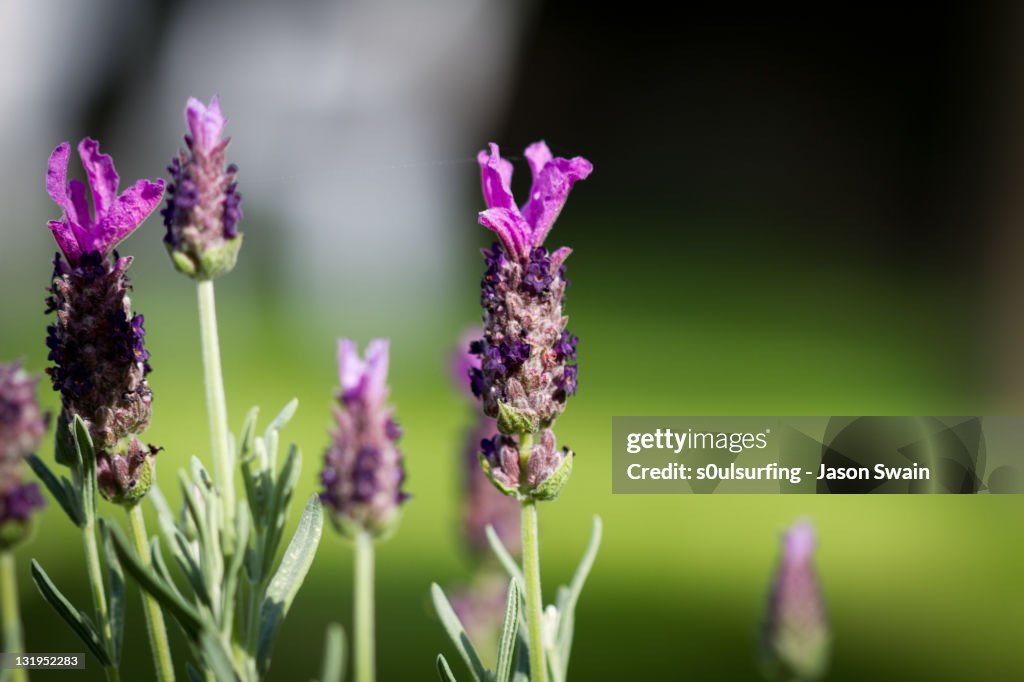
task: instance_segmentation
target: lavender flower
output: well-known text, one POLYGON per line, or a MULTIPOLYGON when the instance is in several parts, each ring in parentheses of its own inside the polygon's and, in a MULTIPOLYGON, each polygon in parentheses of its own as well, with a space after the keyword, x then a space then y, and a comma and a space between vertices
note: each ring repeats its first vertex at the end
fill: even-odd
MULTIPOLYGON (((479 461, 480 445, 482 441, 493 439, 498 433, 497 421, 483 414, 475 404, 476 421, 467 432, 463 457, 465 496, 462 506, 462 523, 463 535, 470 550, 478 557, 486 555, 489 551, 489 544, 486 537, 486 527, 491 524, 508 550, 518 555, 521 540, 519 510, 516 503, 495 490, 481 470, 479 461)), ((463 334, 459 346, 452 355, 451 365, 453 378, 469 399, 473 399, 470 372, 480 367, 479 357, 467 351, 471 340, 479 338, 482 332, 478 329, 472 329, 463 334)), ((500 619, 505 583, 501 580, 501 598, 495 597, 490 602, 497 601, 497 615, 500 619)))
MULTIPOLYGON (((508 494, 531 495, 564 465, 571 468, 571 452, 554 450, 554 436, 548 429, 564 409, 567 398, 576 392, 578 376, 576 361, 577 338, 567 331, 562 301, 567 284, 564 262, 572 250, 563 247, 550 252, 542 245, 566 200, 573 183, 590 175, 593 166, 580 156, 572 159, 554 158, 544 142, 536 142, 524 151, 534 176, 529 200, 519 209, 510 191, 512 164, 500 156, 497 145, 491 143, 489 152, 479 153, 484 197, 489 209, 480 213, 479 222, 496 233, 501 241, 483 252, 487 268, 482 281, 481 303, 484 309, 484 334, 469 349, 481 359, 480 367, 471 370, 471 388, 482 400, 485 414, 496 419, 503 436, 487 443, 482 458, 496 485, 508 494), (507 454, 518 449, 523 438, 543 431, 538 443, 532 446, 522 482, 519 478, 519 459, 507 454)), ((549 499, 559 491, 546 486, 541 498, 549 499)), ((556 476, 560 487, 568 474, 556 476)))
POLYGON ((339 407, 335 409, 337 427, 331 434, 333 442, 326 451, 321 480, 324 490, 320 498, 333 512, 335 522, 340 531, 350 536, 362 528, 375 536, 382 536, 394 527, 399 515, 400 506, 409 496, 401 490, 405 477, 403 457, 396 443, 402 432, 393 418, 393 409, 385 404, 388 395, 387 376, 389 357, 388 340, 382 339, 372 340, 367 347, 364 359, 359 357, 355 342, 341 338, 338 343, 338 358, 340 382, 339 407))
POLYGON ((783 539, 783 552, 770 599, 763 635, 763 645, 769 672, 778 679, 807 681, 819 679, 825 671, 828 661, 830 636, 821 592, 812 562, 816 542, 813 528, 808 522, 798 522, 787 531, 783 539))
POLYGON ((55 365, 47 370, 62 399, 62 408, 57 435, 65 437, 74 414, 87 423, 96 449, 98 484, 105 497, 117 503, 132 504, 144 495, 151 485, 153 448, 142 443, 137 436, 147 428, 150 419, 152 395, 146 379, 149 370, 143 315, 132 314, 128 292, 131 286, 125 273, 133 258, 119 257, 113 248, 136 229, 160 202, 164 182, 141 180, 118 196, 119 179, 110 156, 99 153, 98 142, 87 137, 77 147, 91 187, 93 211, 89 207, 83 182, 66 179, 71 146, 64 142, 50 156, 46 187, 53 200, 63 208, 63 217, 48 224, 64 256, 56 254, 47 312, 56 312, 56 322, 48 327, 49 358, 55 365))
POLYGON ((222 114, 216 95, 207 106, 195 98, 189 98, 184 115, 190 131, 184 138, 187 150, 180 150, 168 167, 172 181, 168 188, 167 206, 161 211, 167 231, 164 241, 177 269, 187 275, 200 280, 212 279, 233 269, 242 240, 242 234, 238 232, 238 224, 243 216, 240 206, 241 198, 235 179, 238 166, 231 164, 225 167, 225 150, 231 138, 222 138, 222 131, 227 119, 222 114))
POLYGON ((27 532, 28 522, 33 511, 43 506, 43 499, 36 483, 22 483, 22 460, 37 449, 47 430, 49 416, 41 411, 36 398, 36 386, 39 379, 29 376, 16 361, 12 364, 0 364, 0 550, 6 549, 23 539, 27 532))

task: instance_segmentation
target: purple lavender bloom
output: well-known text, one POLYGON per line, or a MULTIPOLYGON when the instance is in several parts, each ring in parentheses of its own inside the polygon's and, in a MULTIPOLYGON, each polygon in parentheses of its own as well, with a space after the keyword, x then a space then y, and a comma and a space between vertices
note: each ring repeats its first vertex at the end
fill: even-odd
POLYGON ((17 361, 12 364, 0 364, 0 549, 9 548, 27 534, 27 523, 35 510, 43 506, 43 499, 36 483, 24 483, 22 479, 22 460, 37 449, 47 430, 49 417, 41 411, 35 394, 38 378, 28 375, 17 361))
POLYGON ((338 343, 338 362, 341 388, 338 395, 339 407, 335 409, 336 429, 331 433, 332 443, 327 449, 321 479, 324 489, 320 499, 332 510, 335 523, 339 530, 349 536, 361 528, 378 537, 386 534, 397 522, 401 505, 409 497, 401 490, 405 479, 403 456, 396 442, 402 433, 393 418, 393 409, 385 404, 389 391, 387 384, 388 358, 388 340, 376 339, 368 344, 364 358, 360 358, 355 342, 341 338, 338 343))
POLYGON ((193 97, 188 99, 185 116, 190 132, 184 137, 187 150, 181 150, 167 168, 171 176, 166 207, 161 211, 167 231, 164 241, 177 269, 189 276, 201 280, 210 279, 230 271, 234 267, 242 240, 238 225, 243 216, 240 205, 242 196, 238 191, 235 179, 238 169, 235 164, 225 165, 225 151, 231 139, 221 137, 227 119, 222 114, 218 99, 215 95, 208 106, 193 97))
POLYGON ((525 151, 534 178, 528 201, 519 208, 510 191, 512 164, 500 156, 497 144, 479 154, 484 197, 488 208, 479 214, 480 223, 497 233, 501 243, 483 252, 487 268, 481 284, 481 302, 484 309, 484 333, 472 349, 483 361, 471 376, 474 393, 482 399, 485 414, 498 419, 503 433, 536 433, 548 428, 563 411, 567 398, 575 393, 577 383, 576 338, 567 332, 562 300, 567 284, 564 263, 571 251, 564 247, 551 252, 542 245, 566 200, 573 183, 590 175, 593 166, 580 156, 572 159, 553 158, 544 142, 536 142, 525 151))
MULTIPOLYGON (((467 430, 462 458, 465 497, 462 506, 462 526, 463 536, 471 552, 478 558, 489 556, 489 544, 486 537, 486 526, 491 525, 510 552, 518 554, 521 542, 519 506, 493 487, 479 465, 480 441, 489 441, 498 435, 497 421, 481 413, 474 399, 475 424, 467 430)), ((451 367, 453 380, 468 399, 473 399, 472 370, 479 370, 480 358, 469 350, 471 343, 481 335, 481 329, 469 329, 462 335, 459 346, 452 354, 451 367)), ((501 617, 502 601, 498 606, 497 618, 501 617)))
POLYGON ((152 479, 151 460, 156 451, 137 440, 150 422, 152 394, 145 377, 150 370, 142 315, 133 314, 128 292, 132 288, 125 273, 133 258, 120 256, 112 249, 139 226, 160 202, 164 182, 140 180, 118 197, 118 177, 111 158, 98 152, 98 143, 86 137, 78 147, 92 190, 94 212, 90 213, 83 184, 76 180, 66 182, 69 146, 64 142, 51 154, 47 176, 47 191, 64 211, 61 220, 48 223, 65 257, 56 256, 46 311, 56 313, 56 322, 48 327, 49 358, 54 364, 48 371, 54 387, 61 395, 63 408, 58 423, 58 435, 66 434, 75 414, 87 424, 96 450, 99 489, 110 501, 132 505, 148 491, 152 479))
POLYGON ((777 679, 806 681, 817 680, 824 674, 828 664, 830 637, 823 599, 812 560, 816 543, 814 529, 808 522, 797 522, 784 534, 781 560, 770 597, 767 616, 763 632, 763 643, 767 672, 777 679))

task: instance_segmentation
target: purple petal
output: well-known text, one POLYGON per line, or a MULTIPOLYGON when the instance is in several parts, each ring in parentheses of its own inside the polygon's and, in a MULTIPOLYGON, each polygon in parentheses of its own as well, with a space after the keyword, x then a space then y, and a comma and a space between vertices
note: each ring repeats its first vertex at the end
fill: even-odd
POLYGON ((93 198, 96 220, 98 224, 114 204, 118 193, 119 179, 112 160, 110 156, 99 152, 99 142, 91 138, 85 138, 78 144, 78 151, 87 175, 93 198))
POLYGON ((576 181, 584 179, 592 172, 592 164, 581 156, 572 159, 556 158, 547 163, 536 175, 530 197, 522 209, 522 215, 532 229, 531 246, 540 246, 563 207, 572 186, 576 181))
POLYGON ((510 257, 520 261, 527 261, 530 248, 531 228, 516 210, 501 208, 493 208, 479 213, 478 222, 496 233, 504 246, 506 251, 510 257))
MULTIPOLYGON (((530 166, 534 185, 535 186, 541 171, 546 165, 552 161, 552 155, 545 142, 542 140, 528 146, 524 153, 530 166)), ((534 191, 531 190, 531 196, 534 191)))
POLYGON ((557 272, 568 256, 572 253, 572 249, 568 247, 561 247, 553 252, 550 258, 550 272, 553 276, 557 272))
POLYGON ((84 183, 77 179, 72 179, 69 184, 70 205, 66 209, 69 219, 73 222, 86 227, 91 227, 93 222, 91 213, 86 195, 86 188, 84 183))
POLYGON ((105 255, 138 227, 161 202, 165 182, 161 179, 154 182, 146 180, 139 180, 131 187, 127 189, 118 197, 99 221, 93 231, 95 243, 94 247, 105 255))
POLYGON ((783 540, 784 552, 783 552, 785 563, 798 564, 808 562, 814 550, 816 542, 814 528, 808 521, 795 523, 786 533, 783 540))
POLYGON ((46 181, 47 191, 51 198, 67 212, 69 206, 67 182, 67 170, 70 153, 70 143, 64 142, 56 147, 49 158, 46 181))
POLYGON ((55 238, 59 247, 69 262, 75 265, 82 254, 78 241, 71 226, 67 220, 55 221, 50 220, 48 225, 55 238))
POLYGON ((388 395, 387 378, 389 363, 389 341, 385 339, 374 339, 368 344, 365 354, 366 361, 365 365, 366 399, 370 405, 381 405, 388 395))
POLYGON ((190 129, 194 143, 202 152, 209 153, 219 143, 223 128, 227 119, 221 113, 218 96, 213 96, 208 107, 194 97, 188 98, 185 114, 187 123, 190 129))
POLYGON ((497 208, 516 209, 511 189, 511 180, 513 169, 511 162, 501 158, 497 144, 489 143, 490 155, 485 151, 480 151, 477 158, 481 169, 483 192, 486 205, 490 208, 497 208))
POLYGON ((343 394, 347 394, 359 390, 364 371, 364 364, 358 353, 357 347, 354 341, 342 338, 338 340, 337 353, 340 383, 343 394))

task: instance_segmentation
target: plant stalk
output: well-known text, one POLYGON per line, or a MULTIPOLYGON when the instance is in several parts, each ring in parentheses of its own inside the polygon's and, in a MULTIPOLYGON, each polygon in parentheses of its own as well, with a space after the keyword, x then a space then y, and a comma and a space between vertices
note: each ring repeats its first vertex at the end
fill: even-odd
MULTIPOLYGON (((93 599, 96 621, 99 625, 107 652, 111 655, 114 651, 113 637, 106 596, 104 576, 98 549, 96 524, 94 512, 87 510, 85 524, 82 530, 86 554, 87 572, 93 599)), ((117 663, 113 663, 104 669, 109 682, 119 682, 119 671, 117 663)))
POLYGON ((374 613, 374 552, 373 539, 367 530, 358 530, 355 539, 354 612, 355 646, 354 656, 355 682, 373 682, 375 678, 375 636, 374 613))
MULTIPOLYGON (((143 590, 142 595, 146 624, 158 682, 172 682, 176 679, 164 617, 158 602, 147 592, 143 590)), ((150 550, 143 512, 140 505, 136 504, 128 511, 129 521, 136 552, 144 566, 150 567, 150 550)))
MULTIPOLYGON (((204 375, 214 468, 214 476, 222 502, 225 534, 233 539, 235 503, 234 474, 232 464, 233 454, 230 450, 230 444, 225 393, 221 366, 214 286, 212 280, 202 280, 197 283, 197 288, 204 375)), ((233 542, 228 542, 225 550, 228 555, 234 552, 233 542)))
MULTIPOLYGON (((0 555, 0 609, 2 609, 2 650, 9 654, 25 653, 22 628, 18 603, 16 565, 13 551, 2 551, 0 555)), ((28 672, 23 669, 13 669, 11 673, 10 682, 28 682, 28 672)))
MULTIPOLYGON (((525 585, 526 619, 530 660, 530 682, 547 682, 547 667, 542 632, 543 603, 542 599, 539 554, 538 516, 535 499, 524 499, 521 504, 522 556, 525 585)), ((534 437, 532 433, 521 433, 519 451, 521 484, 526 483, 529 458, 532 451, 534 437)))

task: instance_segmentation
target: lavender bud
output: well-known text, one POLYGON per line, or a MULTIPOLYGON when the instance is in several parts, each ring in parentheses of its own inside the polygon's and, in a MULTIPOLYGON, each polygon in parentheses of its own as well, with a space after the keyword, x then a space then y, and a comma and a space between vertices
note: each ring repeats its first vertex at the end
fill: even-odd
POLYGON ((96 453, 99 488, 105 497, 118 504, 132 504, 148 491, 152 478, 151 458, 157 452, 137 439, 150 422, 152 394, 145 377, 150 371, 143 316, 132 313, 128 292, 131 286, 126 273, 132 257, 119 257, 112 247, 134 231, 159 203, 164 184, 141 180, 118 196, 118 179, 111 157, 99 153, 97 142, 86 138, 78 148, 90 182, 96 214, 90 213, 81 182, 66 180, 69 147, 65 142, 51 156, 47 182, 48 193, 65 210, 61 220, 49 224, 63 253, 56 256, 46 312, 55 313, 56 321, 48 327, 47 345, 53 366, 47 371, 63 402, 58 425, 57 460, 66 465, 72 464, 65 455, 69 452, 69 427, 75 414, 87 424, 96 453))
POLYGON ((557 449, 554 432, 546 428, 533 444, 528 455, 524 457, 520 455, 519 444, 524 435, 499 434, 491 439, 482 440, 480 444, 480 462, 485 472, 495 486, 506 495, 513 496, 519 499, 552 500, 558 496, 571 474, 574 454, 568 447, 557 449))
POLYGON ((809 681, 821 678, 828 664, 830 637, 823 599, 812 562, 815 545, 815 534, 812 526, 806 522, 798 522, 784 534, 782 555, 769 602, 768 611, 763 633, 763 645, 767 672, 776 679, 809 681))
POLYGON ((388 342, 383 339, 372 340, 366 350, 365 359, 359 357, 355 342, 342 338, 337 345, 340 381, 339 406, 335 411, 337 426, 331 434, 332 442, 326 451, 321 479, 324 489, 321 499, 331 510, 338 530, 350 536, 362 528, 377 537, 387 534, 397 523, 400 507, 409 496, 401 490, 405 477, 403 456, 396 442, 402 433, 393 419, 393 409, 385 405, 387 396, 388 342))
MULTIPOLYGON (((519 554, 521 539, 519 505, 495 489, 481 469, 479 457, 481 441, 492 439, 499 434, 496 421, 482 414, 478 404, 474 401, 475 424, 467 430, 462 459, 465 496, 462 505, 462 526, 463 536, 471 552, 478 558, 490 557, 490 549, 486 534, 487 525, 492 526, 507 549, 514 554, 519 554)), ((469 371, 480 367, 480 357, 468 351, 471 340, 480 336, 480 329, 475 329, 463 334, 460 345, 452 354, 452 378, 470 401, 473 397, 469 371)), ((499 603, 497 617, 501 616, 501 603, 499 603)))
POLYGON ((28 536, 32 512, 43 506, 43 498, 36 484, 22 482, 22 460, 37 449, 47 429, 49 417, 41 411, 36 398, 36 387, 39 379, 28 375, 17 361, 12 364, 0 364, 0 550, 7 550, 28 536))
POLYGON ((171 178, 166 207, 161 211, 167 231, 164 241, 177 269, 190 277, 201 280, 212 279, 233 269, 242 240, 238 225, 243 216, 240 205, 241 197, 235 179, 238 169, 235 164, 225 165, 224 152, 231 138, 222 138, 222 131, 227 119, 222 115, 218 99, 214 97, 208 106, 192 97, 188 101, 184 114, 191 133, 185 136, 186 150, 181 150, 168 167, 171 178))

